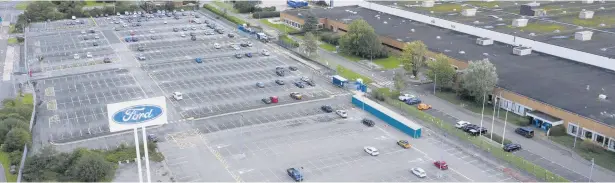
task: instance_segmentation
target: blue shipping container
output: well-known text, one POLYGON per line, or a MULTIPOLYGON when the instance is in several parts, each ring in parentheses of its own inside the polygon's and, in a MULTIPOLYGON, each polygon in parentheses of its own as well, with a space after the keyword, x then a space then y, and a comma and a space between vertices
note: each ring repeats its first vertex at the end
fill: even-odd
POLYGON ((352 97, 352 103, 360 108, 364 108, 364 110, 377 117, 385 122, 410 136, 414 138, 420 138, 421 132, 422 127, 419 125, 398 114, 393 114, 394 112, 372 101, 362 102, 369 99, 364 97, 356 95, 352 97))

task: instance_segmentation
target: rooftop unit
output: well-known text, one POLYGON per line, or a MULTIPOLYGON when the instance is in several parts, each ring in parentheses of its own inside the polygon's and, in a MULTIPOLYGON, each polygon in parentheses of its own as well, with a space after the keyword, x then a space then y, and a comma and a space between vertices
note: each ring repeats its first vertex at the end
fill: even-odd
POLYGON ((579 19, 592 19, 594 14, 594 11, 586 11, 584 10, 580 12, 579 15, 579 19))
POLYGON ((546 11, 542 9, 539 9, 540 3, 532 2, 534 3, 530 3, 523 5, 520 6, 520 13, 518 14, 525 16, 541 16, 546 15, 546 11))
POLYGON ((529 19, 513 19, 512 26, 515 27, 523 27, 527 26, 528 20, 529 19))
POLYGON ((425 0, 427 1, 422 1, 421 6, 422 7, 433 7, 435 3, 435 1, 431 0, 425 0))
POLYGON ((470 16, 475 16, 476 14, 477 9, 465 9, 464 10, 463 9, 461 13, 463 16, 472 17, 470 16))
POLYGON ((531 54, 532 50, 533 49, 526 47, 521 46, 517 47, 514 47, 513 50, 513 54, 521 56, 527 55, 531 54))
POLYGON ((581 32, 576 32, 574 38, 575 36, 575 40, 586 41, 592 40, 591 39, 591 38, 593 34, 593 32, 591 31, 579 31, 581 32))
POLYGON ((493 44, 493 40, 489 38, 477 38, 476 43, 476 44, 484 46, 491 45, 493 44))
POLYGON ((581 3, 584 4, 593 4, 594 1, 592 0, 582 0, 581 3))

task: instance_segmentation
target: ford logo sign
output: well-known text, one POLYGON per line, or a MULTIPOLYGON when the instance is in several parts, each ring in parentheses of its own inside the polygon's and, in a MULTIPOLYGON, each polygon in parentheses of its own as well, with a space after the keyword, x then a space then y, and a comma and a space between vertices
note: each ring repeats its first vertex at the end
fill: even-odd
POLYGON ((147 122, 155 119, 161 116, 164 110, 159 106, 155 105, 137 105, 122 109, 117 112, 113 114, 113 119, 116 123, 123 124, 135 124, 147 122))

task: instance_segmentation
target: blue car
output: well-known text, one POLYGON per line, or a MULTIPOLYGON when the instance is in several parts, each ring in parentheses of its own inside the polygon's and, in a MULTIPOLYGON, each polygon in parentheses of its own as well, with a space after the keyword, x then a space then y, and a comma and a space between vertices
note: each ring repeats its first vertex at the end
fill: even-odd
POLYGON ((194 60, 198 63, 202 63, 202 59, 201 58, 197 58, 194 60))
POLYGON ((291 178, 297 182, 303 181, 303 177, 301 173, 295 168, 289 168, 288 170, 287 168, 287 173, 291 178))
POLYGON ((251 53, 245 53, 246 58, 247 57, 250 57, 251 59, 252 55, 251 53))
POLYGON ((415 97, 416 98, 412 98, 405 100, 405 103, 409 105, 413 105, 421 103, 421 100, 420 99, 415 97))

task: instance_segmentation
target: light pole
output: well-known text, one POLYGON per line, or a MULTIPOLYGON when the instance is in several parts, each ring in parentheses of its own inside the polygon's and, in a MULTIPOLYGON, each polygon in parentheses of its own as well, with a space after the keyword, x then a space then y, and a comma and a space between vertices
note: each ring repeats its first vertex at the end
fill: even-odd
POLYGON ((591 170, 590 168, 590 173, 588 182, 591 182, 591 180, 593 173, 594 162, 594 158, 592 158, 591 163, 592 161, 591 170))
POLYGON ((484 116, 484 109, 486 96, 486 92, 484 92, 483 95, 482 109, 481 114, 481 118, 479 132, 479 136, 482 135, 483 122, 484 116))
MULTIPOLYGON (((492 138, 493 136, 494 124, 496 113, 496 106, 500 105, 499 104, 499 102, 501 98, 501 90, 499 94, 500 97, 495 97, 493 100, 493 106, 494 108, 492 118, 492 124, 490 134, 490 139, 493 140, 492 138)), ((498 112, 500 112, 499 111, 499 107, 498 108, 498 112)), ((500 114, 498 113, 498 118, 500 114)))
POLYGON ((577 148, 576 147, 577 138, 579 138, 578 135, 579 137, 580 127, 580 123, 577 123, 577 127, 576 127, 577 129, 575 133, 574 141, 573 146, 573 148, 577 148))
POLYGON ((435 96, 436 92, 437 78, 437 73, 434 73, 434 80, 433 93, 435 96))
POLYGON ((507 109, 505 116, 505 122, 503 130, 502 140, 501 144, 503 148, 504 145, 504 142, 506 129, 507 121, 508 110, 507 109))

